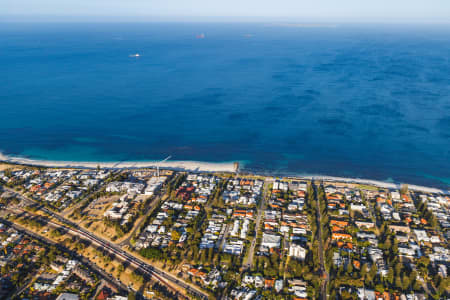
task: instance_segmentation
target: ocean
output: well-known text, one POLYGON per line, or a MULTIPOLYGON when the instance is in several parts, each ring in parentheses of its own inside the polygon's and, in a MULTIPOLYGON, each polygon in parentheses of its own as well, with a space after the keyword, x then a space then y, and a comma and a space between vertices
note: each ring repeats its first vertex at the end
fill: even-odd
POLYGON ((0 23, 0 150, 5 154, 39 159, 81 161, 141 161, 162 159, 171 154, 173 160, 188 160, 218 162, 241 161, 244 170, 274 175, 317 174, 402 182, 446 188, 450 188, 450 25, 382 25, 334 24, 312 26, 272 23, 115 23, 0 23))

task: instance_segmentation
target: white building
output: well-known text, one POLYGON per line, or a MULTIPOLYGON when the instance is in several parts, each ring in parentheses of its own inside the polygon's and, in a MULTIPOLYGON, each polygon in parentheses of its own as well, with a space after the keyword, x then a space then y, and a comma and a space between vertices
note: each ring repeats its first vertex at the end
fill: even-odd
POLYGON ((300 260, 304 260, 306 256, 306 249, 305 249, 299 245, 292 243, 291 244, 289 248, 289 253, 288 255, 295 258, 300 260))
POLYGON ((283 280, 281 279, 279 279, 275 281, 274 287, 276 292, 279 293, 283 288, 283 280))
POLYGON ((429 242, 430 240, 426 232, 427 231, 414 229, 414 232, 416 236, 418 241, 421 242, 429 242))
POLYGON ((350 206, 351 210, 359 211, 363 212, 362 211, 367 208, 364 205, 360 204, 353 204, 353 202, 350 206))
POLYGON ((271 234, 263 233, 262 241, 261 243, 261 247, 272 248, 279 248, 280 246, 280 242, 281 238, 280 236, 271 234))
POLYGON ((243 250, 244 245, 243 241, 239 240, 235 241, 227 241, 222 252, 235 255, 241 255, 243 250))

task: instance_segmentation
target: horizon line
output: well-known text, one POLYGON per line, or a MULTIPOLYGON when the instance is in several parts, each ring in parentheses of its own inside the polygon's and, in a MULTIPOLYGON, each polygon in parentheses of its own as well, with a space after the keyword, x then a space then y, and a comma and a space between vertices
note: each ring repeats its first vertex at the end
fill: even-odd
POLYGON ((145 15, 120 15, 116 16, 98 15, 21 15, 0 15, 0 23, 268 23, 285 23, 308 24, 312 23, 327 24, 383 24, 416 25, 446 25, 450 24, 450 19, 428 19, 406 18, 399 19, 387 18, 372 18, 374 19, 344 17, 338 18, 291 16, 274 16, 270 17, 266 16, 193 16, 175 15, 171 16, 167 15, 163 16, 145 15))

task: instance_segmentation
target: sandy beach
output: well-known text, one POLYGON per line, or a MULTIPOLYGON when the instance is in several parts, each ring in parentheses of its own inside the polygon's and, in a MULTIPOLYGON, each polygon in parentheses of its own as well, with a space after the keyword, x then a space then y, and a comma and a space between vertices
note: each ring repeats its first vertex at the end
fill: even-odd
POLYGON ((102 168, 149 168, 159 166, 160 168, 164 168, 176 170, 189 171, 218 172, 235 172, 234 163, 230 162, 220 163, 200 162, 194 161, 166 161, 161 163, 153 161, 146 161, 132 162, 128 161, 122 162, 88 162, 66 161, 39 160, 10 156, 0 153, 0 161, 10 163, 35 166, 67 168, 97 168, 98 165, 102 168))
MULTIPOLYGON (((300 176, 303 178, 310 179, 327 181, 332 182, 341 182, 363 184, 376 186, 381 188, 394 189, 400 189, 403 183, 396 183, 374 180, 358 178, 351 178, 328 176, 318 175, 310 176, 300 176)), ((447 191, 435 188, 409 184, 405 183, 408 185, 408 189, 414 191, 419 191, 431 193, 437 193, 450 194, 450 191, 447 191)))
MULTIPOLYGON (((10 156, 0 153, 0 162, 25 165, 47 167, 70 168, 88 168, 93 169, 99 166, 102 168, 114 168, 118 169, 133 168, 150 168, 158 166, 161 168, 183 171, 206 172, 235 172, 234 163, 230 162, 218 163, 194 161, 167 161, 163 162, 147 161, 132 162, 128 161, 122 162, 88 162, 64 161, 38 160, 14 156, 10 156)), ((386 182, 375 180, 359 178, 353 178, 319 175, 299 175, 295 178, 320 180, 332 182, 341 182, 363 184, 376 186, 381 188, 394 189, 399 189, 403 183, 386 182)), ((443 190, 435 188, 408 184, 409 190, 434 193, 450 194, 450 190, 443 190)))

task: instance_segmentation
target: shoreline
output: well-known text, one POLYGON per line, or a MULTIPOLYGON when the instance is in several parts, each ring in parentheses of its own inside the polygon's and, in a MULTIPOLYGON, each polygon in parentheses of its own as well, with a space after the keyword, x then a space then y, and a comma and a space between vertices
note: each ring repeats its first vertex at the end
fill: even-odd
POLYGON ((100 168, 112 168, 116 169, 135 168, 154 168, 158 166, 161 168, 171 169, 181 171, 192 171, 215 172, 235 172, 236 170, 233 162, 216 163, 212 162, 188 161, 167 161, 163 162, 153 161, 126 161, 104 162, 74 161, 57 161, 32 159, 16 156, 10 156, 0 153, 0 162, 15 164, 56 168, 69 168, 94 169, 100 166, 100 168))
MULTIPOLYGON (((223 172, 234 173, 236 170, 234 162, 224 162, 220 163, 214 162, 188 161, 167 161, 163 162, 153 161, 130 161, 108 162, 72 161, 58 161, 31 159, 23 157, 6 155, 0 152, 0 162, 12 164, 33 166, 37 167, 64 168, 95 169, 99 166, 102 168, 125 169, 130 168, 153 168, 157 167, 179 171, 206 172, 223 172)), ((402 184, 407 184, 410 190, 450 195, 450 190, 405 183, 395 182, 389 182, 378 180, 359 178, 344 177, 323 175, 319 174, 315 175, 308 174, 298 175, 269 175, 242 169, 243 165, 239 162, 242 173, 252 174, 270 177, 276 177, 295 178, 309 180, 321 180, 329 182, 339 182, 372 185, 382 188, 393 189, 399 189, 402 184)))
POLYGON ((409 190, 426 192, 433 193, 439 193, 448 195, 450 194, 450 190, 446 191, 442 189, 411 184, 406 183, 392 182, 388 182, 376 180, 360 178, 353 178, 333 176, 319 175, 306 175, 301 178, 305 178, 317 180, 321 180, 329 182, 338 182, 353 183, 365 185, 371 185, 389 189, 400 189, 403 184, 407 185, 409 190))

